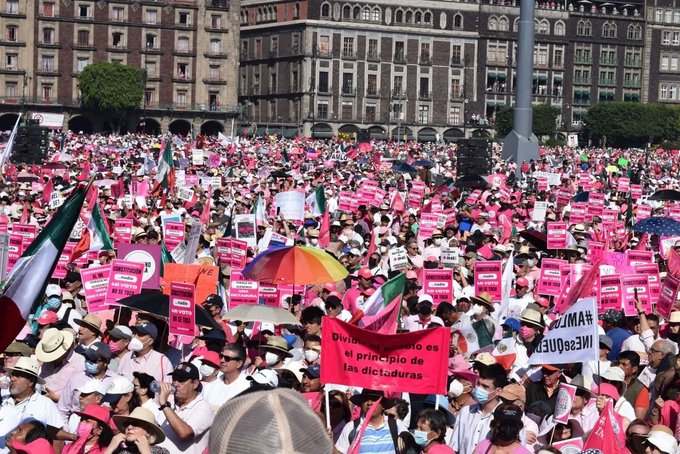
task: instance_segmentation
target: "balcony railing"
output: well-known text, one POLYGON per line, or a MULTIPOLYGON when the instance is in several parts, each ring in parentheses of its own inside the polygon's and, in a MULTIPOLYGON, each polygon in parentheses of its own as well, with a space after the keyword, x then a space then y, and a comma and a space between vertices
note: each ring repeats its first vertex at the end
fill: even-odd
POLYGON ((226 9, 228 11, 230 7, 230 4, 228 0, 206 0, 204 5, 208 8, 226 9))
POLYGON ((419 99, 422 100, 431 100, 432 98, 432 93, 427 91, 419 91, 418 96, 419 99))
POLYGON ((343 86, 341 92, 342 95, 345 96, 352 96, 356 95, 356 88, 352 86, 343 86))
POLYGON ((342 54, 342 58, 344 59, 348 59, 353 60, 357 59, 357 54, 355 53, 356 52, 343 50, 342 54))
POLYGON ((615 86, 615 80, 611 79, 599 79, 598 85, 603 86, 615 86))
POLYGON ((638 80, 627 80, 629 81, 624 80, 623 86, 625 87, 632 88, 639 88, 640 86, 640 81, 638 80))
POLYGON ((590 85, 591 83, 591 78, 589 77, 575 77, 574 80, 574 84, 583 85, 590 85))
POLYGON ((450 61, 451 66, 459 66, 463 65, 463 61, 461 57, 459 56, 453 56, 451 59, 451 63, 450 61))
POLYGON ((641 65, 641 59, 625 59, 624 61, 624 65, 626 66, 633 67, 640 67, 641 65))
POLYGON ((422 65, 431 65, 432 63, 432 58, 428 55, 421 55, 419 59, 419 63, 422 65))
POLYGON ((586 64, 588 65, 592 63, 592 61, 591 57, 587 56, 589 57, 576 57, 574 61, 576 65, 577 64, 586 64))
POLYGON ((396 53, 395 52, 393 59, 394 63, 406 63, 406 55, 400 52, 396 53))
POLYGON ((379 91, 376 89, 378 88, 368 88, 366 91, 366 96, 368 97, 375 98, 380 96, 379 91))
POLYGON ((380 56, 377 51, 368 51, 366 57, 366 59, 367 61, 378 62, 380 61, 380 56))
POLYGON ((616 66, 617 64, 617 59, 615 58, 605 58, 599 60, 600 65, 616 66))

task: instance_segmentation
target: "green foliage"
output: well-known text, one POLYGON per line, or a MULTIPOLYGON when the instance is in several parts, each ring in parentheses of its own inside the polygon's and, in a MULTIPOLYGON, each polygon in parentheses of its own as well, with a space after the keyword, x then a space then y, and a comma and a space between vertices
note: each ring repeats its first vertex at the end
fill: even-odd
POLYGON ((118 115, 131 112, 139 107, 144 95, 144 71, 130 66, 107 62, 99 62, 88 65, 77 77, 78 83, 81 93, 81 103, 83 107, 109 115, 118 115))
MULTIPOLYGON (((533 106, 533 131, 536 136, 552 136, 556 133, 557 117, 560 112, 558 108, 547 104, 538 104, 533 106)), ((509 106, 505 106, 496 112, 495 122, 494 124, 498 138, 503 138, 509 134, 513 128, 513 108, 509 106)))
POLYGON ((674 140, 680 138, 680 108, 661 104, 649 104, 626 102, 608 102, 596 104, 589 109, 584 119, 585 128, 594 140, 602 140, 606 138, 607 145, 620 146, 629 146, 640 145, 650 142, 669 140, 674 140))

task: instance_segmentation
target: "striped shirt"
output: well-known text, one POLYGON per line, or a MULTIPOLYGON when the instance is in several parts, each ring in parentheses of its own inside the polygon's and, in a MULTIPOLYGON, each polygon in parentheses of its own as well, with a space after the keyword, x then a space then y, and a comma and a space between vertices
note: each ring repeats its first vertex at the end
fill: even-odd
MULTIPOLYGON (((379 428, 374 428, 368 425, 361 439, 359 453, 370 453, 395 454, 394 444, 387 420, 385 415, 383 423, 379 428)), ((348 451, 351 444, 349 437, 355 426, 353 422, 349 422, 344 427, 336 443, 336 448, 339 452, 344 454, 348 451)), ((408 430, 401 421, 397 420, 397 434, 408 430)), ((355 437, 360 429, 362 422, 361 420, 355 432, 355 437)))

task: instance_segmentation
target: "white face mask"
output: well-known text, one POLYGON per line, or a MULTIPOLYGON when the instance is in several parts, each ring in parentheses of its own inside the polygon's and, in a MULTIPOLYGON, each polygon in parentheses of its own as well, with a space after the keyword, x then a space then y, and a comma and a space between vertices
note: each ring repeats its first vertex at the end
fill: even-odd
POLYGON ((128 346, 129 350, 134 351, 132 352, 137 352, 141 351, 144 347, 144 345, 141 340, 136 337, 133 337, 130 341, 128 346))
POLYGON ((318 360, 320 355, 321 354, 317 351, 312 349, 307 349, 309 350, 304 350, 304 355, 305 359, 308 363, 312 363, 318 360))
POLYGON ((383 254, 387 252, 388 248, 385 246, 381 246, 380 248, 380 252, 383 254))
POLYGON ((318 240, 317 238, 314 238, 310 239, 310 244, 314 246, 316 246, 318 244, 318 240))
POLYGON ((477 304, 473 306, 473 314, 476 315, 481 315, 484 310, 484 309, 481 305, 477 305, 477 304))
POLYGON ((270 352, 266 352, 265 355, 264 359, 267 365, 272 366, 276 364, 279 360, 279 356, 277 354, 270 352))
POLYGON ((438 238, 436 239, 434 239, 433 242, 435 246, 440 246, 442 243, 442 239, 438 238))
POLYGON ((199 371, 202 377, 208 377, 215 373, 216 370, 217 369, 208 365, 202 364, 199 369, 199 371))

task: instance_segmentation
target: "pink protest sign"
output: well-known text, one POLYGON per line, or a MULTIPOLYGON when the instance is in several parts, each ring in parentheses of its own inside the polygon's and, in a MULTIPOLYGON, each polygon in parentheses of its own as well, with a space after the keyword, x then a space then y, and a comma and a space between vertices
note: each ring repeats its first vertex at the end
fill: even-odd
POLYGON ((8 261, 7 272, 9 273, 13 268, 15 264, 21 256, 23 254, 24 248, 23 242, 24 238, 23 236, 16 234, 10 234, 8 253, 8 261))
POLYGON ((424 189, 416 189, 415 187, 411 189, 408 195, 408 206, 412 208, 421 208, 423 198, 425 193, 424 189))
POLYGON ((602 216, 603 212, 603 206, 598 204, 596 204, 589 202, 587 206, 586 218, 590 221, 595 216, 602 216))
POLYGON ((30 239, 35 239, 37 232, 37 227, 34 225, 16 223, 12 225, 12 233, 20 235, 25 238, 30 239))
POLYGON ((620 310, 622 307, 622 293, 621 274, 611 274, 609 275, 601 275, 600 280, 598 304, 598 310, 601 313, 609 309, 620 310))
POLYGON ((218 259, 222 265, 228 265, 242 270, 246 264, 246 255, 248 246, 246 241, 236 239, 234 238, 228 237, 218 239, 217 244, 218 259))
POLYGON ((591 204, 603 206, 604 204, 605 195, 602 193, 590 192, 589 195, 588 199, 591 204))
POLYGON ((230 288, 230 294, 229 309, 245 304, 257 305, 259 301, 259 288, 257 281, 246 280, 243 276, 240 270, 232 269, 231 273, 230 288))
POLYGON ((279 294, 278 290, 276 286, 266 285, 259 285, 259 300, 268 306, 275 307, 279 307, 279 294))
POLYGON ((54 270, 52 277, 57 279, 61 279, 65 278, 68 271, 66 267, 70 260, 71 255, 75 247, 76 243, 72 242, 67 242, 59 257, 57 265, 54 270))
POLYGON ((148 244, 120 244, 118 250, 118 257, 125 261, 141 263, 144 265, 144 271, 142 279, 142 288, 155 290, 159 289, 160 279, 160 270, 162 265, 161 256, 161 246, 148 244))
POLYGON ((169 333, 180 336, 186 336, 193 337, 195 324, 195 284, 172 282, 170 284, 169 307, 169 333))
POLYGON ((141 293, 143 276, 145 267, 144 263, 133 262, 117 259, 113 259, 111 265, 111 270, 107 292, 106 303, 110 304, 114 304, 119 300, 123 298, 141 293))
POLYGON ((631 196, 633 200, 637 200, 641 199, 643 194, 643 190, 642 185, 638 184, 631 184, 630 187, 631 196))
POLYGON ((656 312, 668 320, 677 300, 678 290, 680 287, 680 279, 669 273, 664 280, 660 290, 659 297, 656 304, 656 312))
POLYGON ((82 283, 88 308, 88 312, 93 313, 108 310, 108 306, 106 302, 109 280, 111 269, 111 265, 105 265, 96 267, 82 269, 81 272, 82 283))
POLYGON ((453 302, 453 287, 452 283, 453 277, 453 270, 449 268, 450 269, 423 269, 423 293, 431 296, 435 308, 442 302, 453 302))
POLYGON ((609 228, 613 227, 617 220, 618 212, 614 210, 606 208, 604 210, 603 208, 601 219, 602 217, 602 223, 605 227, 609 228))
POLYGON ((423 238, 431 238, 432 234, 438 227, 439 215, 435 213, 423 213, 421 216, 421 220, 419 228, 418 237, 423 238))
POLYGON ((559 387, 554 409, 553 419, 556 423, 565 424, 568 422, 573 402, 576 392, 576 386, 564 383, 561 383, 559 387))
POLYGON ((474 279, 475 295, 479 295, 483 292, 488 292, 492 297, 494 302, 501 301, 502 296, 501 291, 502 261, 486 261, 482 262, 478 261, 474 265, 474 279))
POLYGON ((170 252, 174 250, 176 246, 183 242, 185 238, 185 225, 183 222, 169 221, 165 223, 164 240, 167 248, 170 252))
POLYGON ((635 274, 645 275, 648 276, 649 286, 650 299, 652 304, 656 304, 658 300, 660 294, 661 288, 661 283, 659 271, 659 267, 657 263, 645 263, 643 264, 639 264, 634 266, 635 274))
POLYGON ((627 265, 632 266, 643 264, 652 263, 654 262, 653 251, 637 250, 627 250, 626 253, 627 265))
POLYGON ((650 217, 652 216, 652 210, 651 206, 642 204, 641 204, 637 206, 636 218, 635 216, 635 218, 636 222, 650 217))
POLYGON ((549 190, 549 186, 548 179, 547 177, 538 177, 537 182, 537 190, 540 192, 547 191, 549 190))
MULTIPOLYGON (((290 305, 290 299, 294 294, 294 286, 286 284, 280 284, 277 286, 278 288, 279 306, 288 309, 290 305)), ((300 294, 299 290, 297 293, 300 294)))
POLYGON ((352 203, 353 194, 348 191, 342 191, 339 193, 338 206, 338 210, 348 212, 350 212, 352 203))
POLYGON ((0 233, 8 233, 8 226, 7 222, 0 222, 0 233))
POLYGON ((547 245, 548 249, 566 249, 567 245, 567 224, 563 222, 547 222, 547 245))
POLYGON ((583 451, 584 443, 583 438, 577 437, 579 438, 572 438, 565 440, 553 443, 552 446, 558 450, 563 454, 574 454, 579 453, 583 451))
POLYGON ((620 177, 617 182, 618 186, 618 191, 623 192, 628 192, 630 189, 630 178, 624 177, 620 177))
POLYGON ((599 259, 601 259, 602 255, 604 252, 604 243, 592 241, 588 243, 587 258, 589 262, 593 263, 599 259))
POLYGON ((571 204, 570 221, 572 224, 576 224, 583 223, 586 218, 587 204, 584 202, 576 202, 571 204))
POLYGON ((568 205, 570 200, 571 196, 569 193, 562 191, 558 191, 556 195, 555 201, 557 205, 565 206, 568 205))
POLYGON ((476 189, 466 197, 465 202, 466 204, 471 205, 475 203, 479 198, 481 196, 482 192, 480 189, 476 189))
POLYGON ((645 312, 650 313, 651 311, 651 303, 649 291, 649 283, 647 275, 629 274, 625 274, 621 276, 623 292, 623 305, 625 316, 637 316, 637 310, 635 304, 636 290, 637 292, 637 296, 642 303, 645 312))
POLYGON ((188 188, 189 187, 195 186, 199 184, 199 176, 195 174, 187 174, 185 177, 185 184, 188 188))
POLYGON ((117 219, 114 224, 114 241, 117 243, 130 243, 132 238, 132 231, 133 223, 132 219, 117 219))
POLYGON ((559 296, 562 283, 560 272, 560 267, 567 264, 566 260, 547 258, 542 260, 541 264, 538 287, 538 294, 549 296, 559 296))
POLYGON ((592 182, 591 178, 589 174, 588 174, 583 173, 579 175, 578 180, 578 186, 582 187, 584 191, 590 191, 592 187, 592 182))

